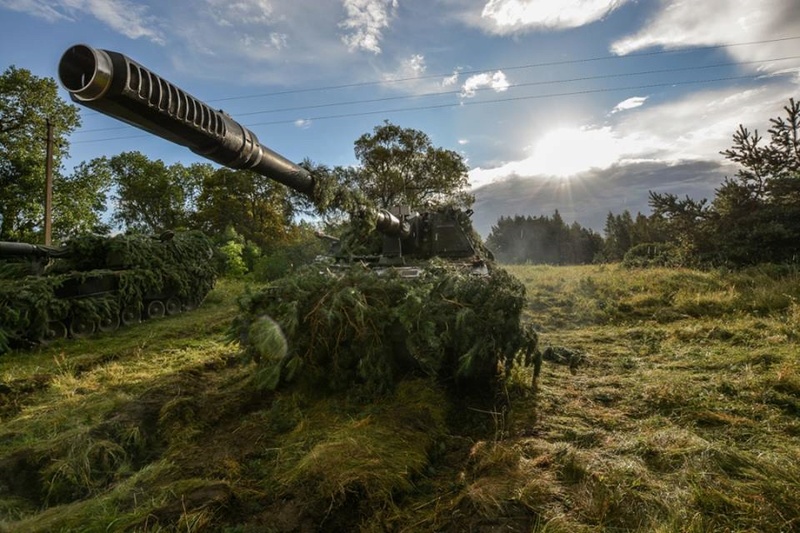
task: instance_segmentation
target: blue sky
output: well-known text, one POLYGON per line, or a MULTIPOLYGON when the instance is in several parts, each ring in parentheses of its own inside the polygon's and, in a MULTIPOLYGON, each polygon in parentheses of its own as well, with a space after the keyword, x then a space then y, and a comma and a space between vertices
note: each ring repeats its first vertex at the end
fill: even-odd
MULTIPOLYGON (((731 136, 740 123, 765 133, 770 117, 779 116, 789 97, 800 98, 800 10, 797 0, 29 0, 0 0, 0 69, 15 64, 41 76, 55 77, 58 59, 69 46, 79 43, 122 52, 194 95, 226 111, 256 132, 262 142, 295 162, 306 158, 329 165, 354 164, 353 141, 385 120, 426 132, 436 144, 464 154, 477 199, 474 220, 483 236, 500 215, 550 215, 557 207, 565 220, 600 230, 607 212, 646 211, 648 190, 709 198, 725 176, 736 173, 717 152, 731 145, 731 136)), ((199 160, 186 150, 84 109, 82 128, 73 134, 67 170, 81 161, 134 149, 167 162, 190 163, 199 160)))

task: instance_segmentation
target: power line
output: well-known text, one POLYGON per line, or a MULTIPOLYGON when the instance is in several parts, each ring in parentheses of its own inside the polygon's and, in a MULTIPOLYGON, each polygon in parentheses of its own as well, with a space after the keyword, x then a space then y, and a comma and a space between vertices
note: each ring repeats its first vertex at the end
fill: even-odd
POLYGON ((661 50, 623 55, 610 55, 570 60, 564 60, 471 70, 458 71, 441 74, 434 74, 391 79, 376 80, 337 85, 333 85, 246 95, 227 97, 210 100, 207 102, 215 102, 283 95, 369 86, 437 78, 451 77, 455 72, 466 75, 485 73, 500 70, 515 70, 566 65, 600 61, 683 53, 753 45, 788 41, 800 39, 800 36, 787 37, 765 40, 716 45, 692 47, 676 50, 661 50))
MULTIPOLYGON (((205 100, 209 103, 284 95, 336 90, 340 89, 372 86, 447 77, 451 76, 455 73, 466 75, 486 73, 501 70, 507 71, 585 63, 609 60, 616 60, 672 54, 678 54, 720 49, 790 41, 800 39, 800 35, 779 38, 726 44, 689 47, 677 50, 660 50, 622 55, 609 55, 575 59, 496 67, 471 70, 454 71, 442 74, 433 74, 400 78, 375 80, 336 85, 321 86, 255 94, 226 97, 205 100)), ((85 115, 90 116, 101 113, 92 112, 85 115)))
MULTIPOLYGON (((763 64, 800 58, 800 55, 740 62, 717 63, 717 64, 659 69, 626 73, 589 76, 565 79, 539 81, 513 84, 508 85, 507 89, 568 83, 580 81, 588 81, 646 75, 705 70, 733 66, 752 64, 763 64)), ((242 113, 237 113, 235 118, 255 115, 343 106, 413 99, 462 94, 463 90, 452 90, 423 93, 412 95, 405 95, 367 99, 362 99, 340 102, 333 102, 246 112, 242 113)), ((79 134, 126 129, 128 126, 112 126, 114 127, 88 129, 75 132, 79 134)), ((475 92, 494 90, 490 87, 475 88, 475 92)))
MULTIPOLYGON (((249 128, 257 126, 288 124, 295 123, 299 120, 316 121, 394 113, 482 105, 518 101, 572 96, 630 90, 644 89, 671 86, 679 86, 721 82, 726 81, 737 81, 758 79, 762 75, 746 75, 699 80, 677 81, 622 87, 591 89, 577 91, 492 99, 480 101, 464 101, 456 103, 438 104, 410 107, 319 116, 300 119, 283 120, 253 123, 243 125, 249 128)), ((151 137, 151 135, 138 135, 79 141, 72 142, 74 144, 80 144, 151 137)))
MULTIPOLYGON (((630 87, 605 88, 549 94, 502 98, 480 101, 468 101, 452 104, 434 104, 434 105, 392 109, 376 111, 361 112, 305 118, 301 120, 313 121, 363 116, 378 114, 437 109, 456 107, 482 105, 496 103, 570 96, 628 90, 652 88, 670 86, 688 85, 740 80, 757 79, 760 75, 743 76, 726 77, 704 80, 694 80, 679 82, 670 82, 642 85, 630 87)), ((294 123, 298 119, 255 123, 247 125, 248 127, 294 123)))

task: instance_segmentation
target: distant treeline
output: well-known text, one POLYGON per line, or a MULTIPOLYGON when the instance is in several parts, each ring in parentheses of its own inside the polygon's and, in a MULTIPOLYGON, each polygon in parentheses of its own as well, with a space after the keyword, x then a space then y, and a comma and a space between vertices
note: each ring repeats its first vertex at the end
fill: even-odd
POLYGON ((603 251, 604 239, 594 231, 582 227, 576 222, 567 226, 557 210, 552 217, 544 216, 525 216, 500 217, 487 239, 486 244, 501 262, 521 264, 580 264, 591 263, 603 251))
POLYGON ((570 265, 622 261, 631 249, 649 248, 653 250, 663 250, 671 241, 664 218, 655 215, 648 217, 638 212, 635 219, 628 210, 619 215, 608 213, 602 235, 575 222, 567 226, 557 209, 552 216, 525 216, 501 217, 493 227, 486 241, 487 245, 501 262, 515 264, 547 264, 570 265))
POLYGON ((658 265, 667 266, 741 266, 762 263, 797 263, 800 258, 800 103, 790 98, 783 117, 771 119, 767 142, 757 133, 742 126, 733 134, 733 146, 721 154, 741 167, 734 178, 726 178, 716 191, 711 201, 650 192, 649 204, 653 214, 608 213, 602 236, 575 223, 567 227, 557 210, 552 216, 517 216, 500 218, 487 239, 487 244, 502 262, 517 263, 580 264, 595 262, 621 261, 632 266, 658 265))

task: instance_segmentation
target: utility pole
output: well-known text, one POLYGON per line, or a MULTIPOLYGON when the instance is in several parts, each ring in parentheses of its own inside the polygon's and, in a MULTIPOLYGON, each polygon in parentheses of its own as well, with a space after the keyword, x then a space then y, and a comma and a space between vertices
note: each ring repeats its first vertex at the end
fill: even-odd
POLYGON ((46 167, 45 171, 46 175, 45 196, 44 234, 44 245, 51 245, 52 227, 52 199, 53 177, 53 150, 54 140, 53 125, 48 117, 46 123, 46 167))

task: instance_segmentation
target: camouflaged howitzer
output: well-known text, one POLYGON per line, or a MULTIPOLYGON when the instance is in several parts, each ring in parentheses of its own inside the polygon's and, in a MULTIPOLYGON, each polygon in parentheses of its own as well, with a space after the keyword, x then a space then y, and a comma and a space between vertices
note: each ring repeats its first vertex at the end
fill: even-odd
POLYGON ((200 232, 166 233, 156 238, 140 235, 107 237, 88 235, 76 237, 59 247, 13 242, 0 242, 0 353, 14 346, 28 346, 45 341, 70 337, 81 338, 97 332, 110 332, 145 319, 152 319, 179 313, 199 305, 214 285, 216 274, 212 258, 213 250, 210 240, 200 232))
MULTIPOLYGON (((502 362, 508 370, 523 347, 529 359, 536 349, 536 334, 521 325, 520 318, 526 297, 523 285, 493 264, 491 254, 483 247, 469 223, 471 212, 445 207, 419 212, 408 209, 381 210, 362 205, 352 215, 368 222, 384 236, 381 253, 355 256, 340 244, 337 258, 352 260, 337 270, 321 272, 316 265, 241 299, 242 313, 234 325, 242 346, 257 358, 269 358, 253 339, 270 337, 254 332, 262 315, 273 316, 288 340, 288 351, 275 361, 276 383, 290 378, 301 364, 320 366, 331 381, 352 382, 352 378, 370 381, 379 389, 390 385, 394 377, 411 368, 448 380, 493 377, 502 362)), ((301 193, 319 205, 324 197, 346 197, 341 190, 331 195, 331 184, 261 144, 254 133, 220 110, 216 110, 122 54, 78 44, 65 51, 58 68, 60 80, 76 102, 185 147, 210 160, 230 168, 254 171, 301 193)))

